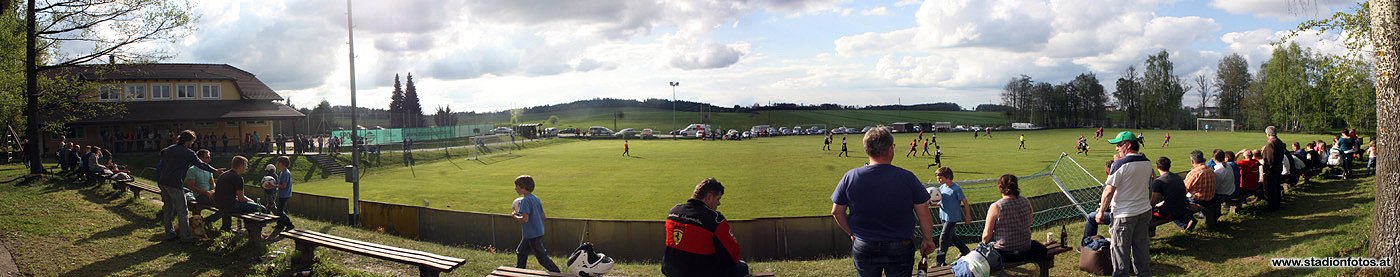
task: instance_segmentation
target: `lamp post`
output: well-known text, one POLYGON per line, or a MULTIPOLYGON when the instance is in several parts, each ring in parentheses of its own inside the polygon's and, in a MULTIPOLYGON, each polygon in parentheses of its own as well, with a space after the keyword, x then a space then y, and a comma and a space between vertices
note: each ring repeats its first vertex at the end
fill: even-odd
POLYGON ((351 0, 347 0, 347 29, 349 40, 349 64, 351 100, 351 129, 352 151, 352 169, 344 174, 349 174, 353 184, 353 214, 351 225, 359 225, 360 211, 360 182, 358 174, 359 169, 360 153, 359 125, 357 123, 357 111, 355 73, 353 39, 353 22, 351 8, 351 0))
MULTIPOLYGON (((675 90, 679 83, 680 82, 669 82, 669 84, 673 89, 673 122, 672 126, 673 132, 680 129, 675 128, 676 126, 676 94, 675 90)), ((680 134, 672 134, 673 139, 679 139, 676 137, 680 134)))

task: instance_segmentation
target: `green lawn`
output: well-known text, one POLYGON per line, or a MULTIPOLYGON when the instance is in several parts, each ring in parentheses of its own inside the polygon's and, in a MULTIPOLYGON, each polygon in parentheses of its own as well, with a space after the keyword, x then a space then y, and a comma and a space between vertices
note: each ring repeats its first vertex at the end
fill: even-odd
MULTIPOLYGON (((142 199, 132 199, 129 194, 116 195, 109 187, 77 185, 62 177, 23 178, 24 168, 14 165, 0 165, 0 240, 12 252, 23 276, 288 276, 288 259, 294 252, 291 241, 274 239, 267 245, 252 245, 230 234, 211 241, 187 244, 156 241, 162 232, 154 216, 160 205, 144 193, 142 199)), ((1168 225, 1159 229, 1151 248, 1154 273, 1161 276, 1350 276, 1358 273, 1348 269, 1279 269, 1268 267, 1269 258, 1296 257, 1344 257, 1364 255, 1374 198, 1374 179, 1364 178, 1347 181, 1327 180, 1298 187, 1288 194, 1283 211, 1268 213, 1260 212, 1262 202, 1248 205, 1238 214, 1225 215, 1219 227, 1186 233, 1168 225)), ((474 248, 422 242, 351 227, 295 218, 299 227, 344 237, 464 258, 468 263, 447 276, 482 276, 496 266, 512 265, 515 255, 474 248)), ((312 270, 316 276, 401 276, 414 274, 415 268, 321 248, 317 254, 319 265, 312 270)), ((782 276, 854 276, 850 258, 831 258, 806 261, 758 261, 752 264, 753 270, 775 272, 782 276)), ((658 264, 620 262, 614 276, 659 276, 658 264)), ((1058 256, 1051 276, 1087 276, 1076 269, 1078 259, 1073 252, 1058 256)), ((1083 225, 1071 224, 1066 227, 1070 237, 1078 237, 1083 225)), ((1015 270, 1023 275, 1036 270, 1030 265, 1015 270)), ((564 259, 556 249, 554 259, 558 264, 564 259)), ((1047 230, 1038 230, 1037 239, 1047 230)))
MULTIPOLYGON (((361 196, 365 200, 414 205, 430 202, 432 207, 458 210, 507 213, 514 195, 512 180, 519 175, 533 175, 538 182, 537 191, 553 217, 658 220, 673 205, 687 199, 698 180, 713 176, 727 185, 722 209, 728 217, 738 219, 764 217, 822 215, 830 213, 830 193, 844 172, 865 163, 859 135, 846 135, 852 158, 836 157, 836 151, 821 151, 821 135, 766 138, 740 141, 656 140, 631 140, 633 157, 621 157, 622 140, 558 142, 476 160, 456 158, 420 163, 411 169, 393 164, 372 170, 362 179, 361 196), (599 203, 606 203, 608 209, 599 209, 599 203)), ((1078 136, 1092 134, 1091 128, 1036 131, 993 131, 993 138, 974 139, 971 133, 942 133, 939 138, 945 165, 954 169, 958 180, 991 178, 1007 173, 1026 175, 1042 170, 1063 152, 1071 152, 1078 136), (1028 150, 1017 150, 1017 134, 1026 134, 1028 150)), ((1172 130, 1173 144, 1163 149, 1160 143, 1164 131, 1147 131, 1144 152, 1150 157, 1167 156, 1176 161, 1174 171, 1186 171, 1188 153, 1193 149, 1212 150, 1216 148, 1235 150, 1263 145, 1261 132, 1211 133, 1172 130)), ((323 179, 310 172, 297 174, 308 181, 295 184, 296 191, 346 197, 352 195, 350 185, 337 177, 323 179)), ((898 134, 895 165, 914 171, 922 180, 932 180, 931 157, 904 158, 908 144, 917 134, 898 134)), ((1105 141, 1092 141, 1092 154, 1073 156, 1092 173, 1102 178, 1102 166, 1114 153, 1105 141)), ((1022 188, 1028 196, 1059 191, 1052 184, 1022 188)), ((995 190, 969 191, 974 202, 995 200, 995 190)), ((1285 134, 1283 140, 1318 139, 1324 136, 1285 134)), ((833 148, 839 150, 841 136, 837 136, 833 148)), ((1111 135, 1122 130, 1105 130, 1111 135)))

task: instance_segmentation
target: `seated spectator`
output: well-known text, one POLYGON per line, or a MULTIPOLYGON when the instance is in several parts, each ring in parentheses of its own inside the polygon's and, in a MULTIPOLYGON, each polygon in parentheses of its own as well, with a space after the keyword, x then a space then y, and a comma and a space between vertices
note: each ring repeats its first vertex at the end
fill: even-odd
POLYGON ((1216 183, 1217 187, 1216 196, 1217 202, 1227 201, 1233 198, 1236 191, 1237 183, 1237 170, 1229 160, 1229 156, 1227 152, 1216 148, 1213 152, 1213 159, 1216 163, 1213 168, 1217 179, 1216 183))
MULTIPOLYGON (((213 204, 215 183, 213 173, 191 166, 186 173, 184 181, 184 186, 187 191, 186 196, 187 200, 206 206, 213 204)), ((211 154, 207 149, 196 150, 196 156, 203 162, 207 164, 211 162, 211 154)))
MULTIPOLYGON (((1171 160, 1167 157, 1160 157, 1156 162, 1155 166, 1160 176, 1153 181, 1150 186, 1151 196, 1151 202, 1153 206, 1153 220, 1175 221, 1179 227, 1184 229, 1188 226, 1195 224, 1186 194, 1184 182, 1180 176, 1171 172, 1171 160)), ((1155 233, 1155 226, 1150 228, 1150 233, 1155 233)))
POLYGON ((740 259, 740 247, 730 231, 730 226, 723 215, 716 210, 724 194, 724 186, 713 178, 707 178, 697 185, 690 199, 673 207, 668 214, 666 222, 666 248, 662 258, 662 273, 667 276, 746 276, 750 273, 747 264, 740 259))
POLYGON ((1259 186, 1260 168, 1261 164, 1252 150, 1244 149, 1240 151, 1242 159, 1238 160, 1236 163, 1239 168, 1238 175, 1238 188, 1237 199, 1247 198, 1249 196, 1256 196, 1260 194, 1259 186))
POLYGON ((115 174, 129 173, 130 172, 127 166, 115 163, 114 157, 110 151, 106 151, 106 149, 102 149, 107 153, 103 156, 108 158, 107 163, 105 163, 105 168, 115 174))
MULTIPOLYGON (((1214 223, 1214 220, 1218 219, 1219 213, 1219 203, 1214 199, 1217 191, 1217 177, 1212 169, 1205 165, 1206 160, 1203 153, 1199 150, 1193 150, 1190 155, 1193 168, 1188 174, 1184 181, 1185 188, 1190 195, 1189 202, 1203 207, 1202 213, 1205 215, 1207 224, 1214 223)), ((1194 228, 1194 225, 1189 225, 1185 227, 1189 230, 1194 228)))
POLYGON ((1045 247, 1031 239, 1031 227, 1034 211, 1032 205, 1028 199, 1021 197, 1017 177, 1011 174, 1007 174, 1000 177, 998 184, 998 188, 1003 197, 989 206, 981 242, 989 244, 1002 256, 1004 262, 1016 262, 1036 259, 1044 257, 1046 253, 1045 247))
POLYGON ((225 172, 218 177, 214 191, 214 203, 220 212, 210 216, 209 224, 219 219, 223 219, 221 231, 231 231, 232 215, 259 212, 266 213, 267 209, 246 196, 244 188, 244 180, 242 176, 248 169, 248 160, 241 156, 235 156, 232 160, 229 171, 225 172))

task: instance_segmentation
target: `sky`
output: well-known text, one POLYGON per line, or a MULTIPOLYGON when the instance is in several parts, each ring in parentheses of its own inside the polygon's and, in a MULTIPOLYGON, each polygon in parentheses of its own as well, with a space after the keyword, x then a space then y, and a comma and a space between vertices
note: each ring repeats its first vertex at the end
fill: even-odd
MULTIPOLYGON (((420 0, 376 1, 352 0, 357 105, 386 109, 395 75, 412 75, 426 112, 443 105, 455 111, 494 111, 604 97, 628 99, 673 98, 725 106, 776 103, 871 105, 953 102, 970 109, 979 104, 999 102, 1001 87, 1011 78, 1024 74, 1038 81, 1062 83, 1081 73, 1094 73, 1111 93, 1115 81, 1129 65, 1140 69, 1147 56, 1165 49, 1184 83, 1203 73, 1211 77, 1220 58, 1234 52, 1246 57, 1252 70, 1267 59, 1274 42, 1304 20, 1325 18, 1335 11, 1350 11, 1358 0, 1112 0, 939 0, 935 1, 749 0, 666 0, 644 1, 580 0, 420 0)), ((345 2, 318 0, 193 1, 198 20, 192 33, 173 41, 149 45, 175 54, 163 62, 228 64, 249 71, 297 106, 311 106, 325 99, 335 105, 350 105, 350 64, 345 2)), ((1340 54, 1346 51, 1336 34, 1305 33, 1292 40, 1318 52, 1340 54)), ((1185 104, 1200 100, 1188 93, 1185 104)))

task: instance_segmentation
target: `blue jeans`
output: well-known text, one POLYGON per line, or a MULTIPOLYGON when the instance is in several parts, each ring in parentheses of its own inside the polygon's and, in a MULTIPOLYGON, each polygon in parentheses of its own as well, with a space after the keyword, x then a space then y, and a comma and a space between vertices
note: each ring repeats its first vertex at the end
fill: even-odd
POLYGON ((161 223, 165 230, 166 236, 177 236, 182 240, 190 240, 192 237, 190 224, 188 218, 189 214, 183 189, 161 186, 162 211, 161 216, 161 223), (178 222, 178 235, 172 225, 172 220, 178 222))
POLYGON ((544 246, 542 240, 543 236, 532 238, 522 239, 517 247, 517 260, 516 267, 524 269, 529 256, 531 254, 535 255, 538 261, 545 270, 549 272, 560 272, 559 268, 554 264, 548 255, 548 251, 544 246))
POLYGON ((287 208, 286 204, 290 198, 277 198, 276 201, 277 206, 276 213, 279 217, 277 220, 276 226, 282 227, 286 227, 288 229, 295 229, 294 225, 286 213, 287 208))
POLYGON ((852 248, 854 264, 859 276, 868 277, 888 276, 911 276, 915 261, 914 254, 917 247, 914 241, 910 240, 879 242, 868 241, 857 239, 853 242, 852 248))
POLYGON ((1086 216, 1086 220, 1085 227, 1083 234, 1083 238, 1087 238, 1096 235, 1098 230, 1098 225, 1103 224, 1111 224, 1113 220, 1113 215, 1111 210, 1107 210, 1106 213, 1104 220, 1107 222, 1100 222, 1096 220, 1098 213, 1097 211, 1091 212, 1086 216))
POLYGON ((969 249, 960 239, 956 234, 954 228, 960 222, 955 221, 945 222, 942 228, 938 250, 935 259, 936 265, 945 265, 947 250, 951 247, 956 247, 962 255, 966 255, 970 253, 969 249))

